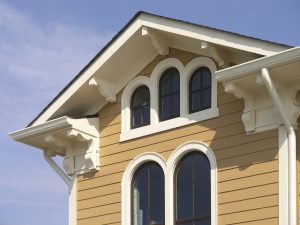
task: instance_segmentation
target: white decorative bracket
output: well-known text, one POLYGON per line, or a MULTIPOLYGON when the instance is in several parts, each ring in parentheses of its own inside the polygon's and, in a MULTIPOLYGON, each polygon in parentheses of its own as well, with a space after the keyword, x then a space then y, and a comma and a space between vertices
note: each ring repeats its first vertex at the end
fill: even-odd
POLYGON ((21 142, 43 150, 48 156, 52 157, 58 155, 64 157, 63 166, 68 175, 81 174, 93 171, 98 170, 100 166, 99 161, 99 154, 100 150, 99 143, 99 118, 89 118, 75 119, 68 117, 62 117, 57 119, 51 120, 39 125, 23 129, 12 134, 12 138, 21 142))
POLYGON ((222 51, 215 47, 211 45, 204 41, 202 41, 201 44, 201 50, 200 54, 211 57, 217 62, 218 62, 218 65, 222 67, 228 67, 229 65, 228 57, 225 52, 226 51, 222 51))
POLYGON ((167 44, 161 36, 156 32, 147 27, 143 26, 142 29, 142 36, 144 37, 148 37, 150 40, 153 46, 157 51, 159 55, 168 55, 169 53, 169 48, 167 44))
POLYGON ((253 132, 255 129, 255 116, 253 100, 252 95, 244 90, 243 90, 240 88, 235 84, 231 83, 226 83, 228 84, 224 84, 225 92, 234 94, 237 98, 243 98, 245 103, 244 110, 242 116, 242 120, 244 124, 245 128, 245 131, 248 133, 253 132))
POLYGON ((89 81, 89 85, 92 86, 96 86, 100 94, 105 97, 105 99, 109 102, 115 102, 116 100, 116 96, 117 92, 115 86, 111 83, 103 79, 95 77, 94 77, 89 81))
MULTIPOLYGON (((261 75, 259 75, 250 79, 243 79, 224 83, 225 92, 234 94, 238 98, 244 99, 245 107, 242 115, 242 119, 245 129, 246 133, 254 133, 268 130, 278 128, 282 123, 279 117, 275 107, 267 91, 263 85, 261 75), (247 84, 251 84, 257 83, 256 87, 247 88, 247 84)), ((300 115, 300 111, 299 102, 297 99, 297 94, 300 89, 300 82, 285 85, 281 82, 277 81, 273 77, 273 82, 279 94, 281 100, 292 124, 297 129, 297 120, 300 115)))

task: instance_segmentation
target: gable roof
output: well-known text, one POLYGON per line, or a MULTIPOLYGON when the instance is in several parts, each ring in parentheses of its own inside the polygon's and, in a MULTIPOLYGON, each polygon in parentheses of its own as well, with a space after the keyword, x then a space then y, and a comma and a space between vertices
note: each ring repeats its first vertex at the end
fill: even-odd
MULTIPOLYGON (((205 41, 212 42, 215 44, 236 48, 265 56, 271 55, 290 48, 293 46, 284 45, 272 42, 239 34, 205 26, 180 20, 157 15, 141 11, 134 15, 134 16, 94 57, 70 82, 38 115, 35 119, 28 124, 28 127, 45 122, 53 116, 71 96, 65 96, 67 91, 73 89, 72 95, 73 94, 77 91, 84 82, 86 82, 96 73, 95 68, 91 69, 103 56, 103 62, 98 66, 102 66, 110 57, 104 55, 110 51, 110 56, 111 56, 118 51, 118 47, 124 45, 127 40, 133 36, 135 32, 143 26, 151 27, 151 28, 164 31, 165 29, 178 35, 178 30, 181 30, 193 38, 201 38, 205 41), (208 40, 205 40, 205 36, 210 37, 208 40), (120 41, 121 37, 125 40, 120 41), (57 103, 57 107, 53 106, 57 103), (81 83, 76 85, 76 82, 81 83), (90 72, 87 70, 94 70, 90 72), (123 43, 117 43, 118 41, 123 43), (184 28, 190 26, 186 29, 184 28)), ((104 104, 100 104, 99 109, 104 104)), ((146 59, 151 59, 151 56, 146 59)), ((60 113, 63 114, 64 110, 60 113)))

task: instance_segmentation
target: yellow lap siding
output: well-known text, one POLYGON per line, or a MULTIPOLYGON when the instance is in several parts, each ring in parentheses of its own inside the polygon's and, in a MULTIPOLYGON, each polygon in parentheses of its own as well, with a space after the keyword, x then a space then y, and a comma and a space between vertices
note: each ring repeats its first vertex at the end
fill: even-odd
MULTIPOLYGON (((109 103, 99 113, 100 123, 100 160, 101 166, 99 171, 78 177, 77 186, 78 190, 77 195, 78 225, 98 224, 121 224, 121 182, 124 171, 131 160, 139 154, 149 151, 159 153, 166 161, 175 148, 185 142, 195 140, 204 142, 210 146, 215 153, 218 169, 218 215, 219 225, 238 224, 249 225, 272 224, 278 224, 278 134, 277 130, 248 135, 245 134, 241 116, 244 106, 243 101, 235 98, 232 94, 226 94, 222 86, 218 83, 218 104, 220 115, 219 117, 137 139, 119 143, 121 128, 121 93, 118 94, 116 103, 109 103)), ((198 55, 171 49, 171 56, 179 59, 185 64, 198 55)), ((142 70, 139 75, 149 75, 157 63, 165 57, 161 56, 157 58, 142 70)))

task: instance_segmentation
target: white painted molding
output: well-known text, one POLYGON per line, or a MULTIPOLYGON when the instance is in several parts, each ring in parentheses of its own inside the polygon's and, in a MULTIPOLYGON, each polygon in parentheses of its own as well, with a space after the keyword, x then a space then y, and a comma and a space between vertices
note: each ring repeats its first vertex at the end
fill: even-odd
POLYGON ((207 57, 198 57, 189 62, 185 67, 182 62, 175 58, 168 58, 161 61, 153 70, 150 76, 150 78, 141 76, 135 78, 127 84, 122 95, 121 104, 121 115, 122 120, 120 141, 125 141, 144 136, 160 132, 194 123, 204 120, 216 117, 219 115, 219 111, 217 107, 217 82, 214 74, 217 69, 213 60, 207 57), (159 80, 164 71, 172 67, 176 68, 180 74, 180 117, 179 117, 164 121, 159 122, 159 102, 158 98, 159 88, 159 80), (189 96, 188 91, 190 77, 194 71, 201 67, 207 67, 211 72, 212 79, 211 92, 211 108, 190 114, 188 109, 189 99, 188 101, 189 96), (130 102, 131 96, 135 89, 140 85, 145 85, 149 87, 150 93, 150 125, 145 126, 138 128, 130 129, 130 102))
MULTIPOLYGON (((162 169, 164 173, 164 176, 166 176, 166 165, 165 161, 159 154, 151 152, 146 152, 142 154, 137 156, 130 162, 125 171, 122 178, 121 186, 122 194, 121 192, 122 197, 121 202, 121 224, 124 225, 130 225, 131 223, 131 195, 132 179, 136 170, 143 164, 147 162, 152 161, 158 163, 162 169)), ((165 204, 165 211, 169 210, 165 204)), ((166 187, 166 183, 165 186, 165 190, 167 190, 166 187)), ((167 191, 165 191, 166 195, 167 191)))
POLYGON ((80 174, 100 169, 99 168, 99 118, 91 118, 75 119, 67 117, 64 117, 46 122, 42 124, 30 127, 24 129, 10 134, 11 137, 15 140, 32 146, 44 150, 48 156, 52 156, 59 155, 64 157, 63 165, 65 170, 68 175, 72 175, 75 173, 80 174))
POLYGON ((71 176, 71 180, 70 184, 68 188, 68 193, 69 199, 68 197, 69 202, 69 206, 68 208, 69 214, 68 212, 69 220, 68 218, 69 223, 67 224, 72 225, 76 225, 77 223, 77 173, 75 173, 75 174, 71 176))
POLYGON ((234 94, 237 98, 243 98, 245 103, 245 104, 242 116, 242 120, 244 124, 245 130, 248 133, 253 132, 255 129, 255 113, 254 109, 253 96, 245 90, 242 89, 238 87, 238 85, 231 83, 225 83, 224 85, 224 89, 226 93, 230 93, 234 94))
POLYGON ((219 66, 222 67, 229 67, 229 59, 228 55, 226 55, 224 50, 222 51, 215 47, 211 45, 206 42, 202 41, 201 44, 201 50, 199 53, 199 54, 211 57, 217 61, 219 66))
POLYGON ((89 82, 89 85, 92 86, 96 86, 100 94, 109 102, 115 102, 116 100, 116 95, 117 93, 115 85, 103 79, 97 77, 93 77, 89 82))
POLYGON ((131 209, 132 211, 131 202, 131 192, 132 182, 133 176, 136 170, 143 164, 147 162, 152 161, 158 163, 161 167, 164 173, 165 177, 165 224, 174 224, 174 182, 175 170, 178 163, 182 157, 190 152, 195 151, 199 151, 203 153, 207 156, 210 163, 211 169, 211 219, 212 225, 217 225, 217 166, 216 159, 212 150, 204 143, 197 141, 191 141, 183 144, 174 150, 166 162, 159 154, 151 152, 147 152, 137 156, 130 162, 125 171, 122 178, 121 188, 122 192, 121 209, 121 225, 131 225, 131 209))
POLYGON ((287 131, 285 127, 282 126, 278 128, 279 154, 278 160, 279 162, 279 225, 284 225, 288 224, 289 220, 289 206, 288 202, 289 196, 289 191, 288 184, 289 186, 288 160, 289 162, 288 155, 289 154, 288 147, 288 138, 287 131))
POLYGON ((142 36, 147 37, 149 38, 152 44, 152 45, 156 50, 159 55, 168 55, 169 53, 169 48, 165 40, 157 33, 156 33, 150 28, 143 26, 142 29, 142 36))
POLYGON ((198 141, 191 141, 183 144, 176 148, 169 157, 167 164, 167 174, 166 178, 167 182, 166 181, 168 193, 166 200, 166 204, 169 209, 166 213, 166 224, 175 224, 174 218, 175 218, 174 212, 174 208, 175 204, 174 199, 175 194, 174 191, 174 180, 175 172, 178 162, 187 154, 193 151, 199 151, 205 154, 210 162, 211 170, 211 225, 217 225, 217 215, 218 217, 217 209, 218 205, 217 204, 217 164, 215 156, 213 152, 209 146, 202 142, 198 141))

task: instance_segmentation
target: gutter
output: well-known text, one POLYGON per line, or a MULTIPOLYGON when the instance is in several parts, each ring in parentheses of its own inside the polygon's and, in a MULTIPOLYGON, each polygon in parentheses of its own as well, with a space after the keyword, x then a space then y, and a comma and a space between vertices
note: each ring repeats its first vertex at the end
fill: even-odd
POLYGON ((289 225, 297 225, 297 173, 296 168, 297 170, 296 163, 296 138, 295 131, 290 121, 281 101, 274 85, 270 77, 269 72, 267 68, 262 68, 261 71, 262 79, 269 93, 272 100, 278 111, 280 117, 287 131, 288 135, 288 162, 289 160, 288 167, 288 175, 289 173, 288 182, 288 187, 289 193, 288 197, 289 210, 288 208, 289 216, 289 225))

